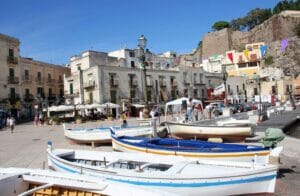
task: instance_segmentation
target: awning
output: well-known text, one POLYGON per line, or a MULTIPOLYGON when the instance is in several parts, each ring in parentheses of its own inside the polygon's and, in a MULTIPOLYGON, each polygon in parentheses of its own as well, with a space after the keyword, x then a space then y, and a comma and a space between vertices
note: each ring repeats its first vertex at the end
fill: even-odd
POLYGON ((146 105, 138 104, 131 104, 132 107, 140 108, 144 108, 145 106, 146 105))

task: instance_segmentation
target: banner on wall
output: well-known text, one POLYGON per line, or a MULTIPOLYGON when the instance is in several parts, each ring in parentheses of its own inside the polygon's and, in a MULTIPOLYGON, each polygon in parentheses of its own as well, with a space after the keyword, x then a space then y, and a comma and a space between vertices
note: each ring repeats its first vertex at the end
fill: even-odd
POLYGON ((243 50, 243 52, 248 62, 249 60, 249 50, 245 49, 247 50, 243 50))
POLYGON ((263 57, 265 54, 267 49, 267 45, 261 45, 260 48, 261 53, 261 57, 263 57))
POLYGON ((281 50, 283 53, 286 49, 288 45, 288 39, 283 39, 281 42, 281 50))
POLYGON ((233 53, 227 53, 227 56, 231 61, 233 64, 233 53))

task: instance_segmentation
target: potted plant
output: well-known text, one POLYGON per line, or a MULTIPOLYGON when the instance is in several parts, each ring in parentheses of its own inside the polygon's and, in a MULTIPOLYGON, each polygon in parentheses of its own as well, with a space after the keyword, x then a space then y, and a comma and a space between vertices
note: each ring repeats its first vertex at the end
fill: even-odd
POLYGON ((53 125, 58 125, 59 124, 59 120, 58 116, 54 116, 51 118, 52 124, 53 125))
POLYGON ((77 124, 81 124, 82 122, 82 117, 79 115, 75 116, 76 125, 77 124))

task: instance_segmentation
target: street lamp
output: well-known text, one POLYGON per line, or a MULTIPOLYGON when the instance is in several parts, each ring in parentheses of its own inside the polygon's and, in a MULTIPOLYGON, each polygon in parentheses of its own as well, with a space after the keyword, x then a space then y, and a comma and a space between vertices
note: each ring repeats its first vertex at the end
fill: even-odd
POLYGON ((259 101, 258 116, 258 120, 260 123, 261 119, 262 107, 261 92, 261 81, 260 76, 254 73, 253 76, 253 78, 256 82, 257 87, 258 85, 259 101))
POLYGON ((226 66, 224 64, 222 67, 223 81, 225 93, 224 94, 224 106, 227 107, 227 90, 226 83, 228 76, 228 74, 226 70, 226 66))
POLYGON ((143 35, 142 34, 138 40, 137 53, 137 55, 141 64, 141 68, 143 69, 143 75, 142 79, 143 91, 143 101, 145 105, 144 112, 144 116, 147 117, 148 117, 148 109, 147 92, 147 88, 146 73, 145 48, 146 48, 147 40, 145 36, 143 35))

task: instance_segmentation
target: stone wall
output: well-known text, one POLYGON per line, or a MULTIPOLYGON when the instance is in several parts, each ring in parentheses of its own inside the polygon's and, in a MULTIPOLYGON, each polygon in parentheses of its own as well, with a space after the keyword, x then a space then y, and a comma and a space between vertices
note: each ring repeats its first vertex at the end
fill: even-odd
MULTIPOLYGON (((300 24, 300 11, 285 11, 281 13, 273 16, 269 19, 260 25, 247 32, 236 31, 232 31, 229 29, 222 29, 222 30, 206 34, 203 38, 202 43, 202 58, 199 57, 200 61, 216 54, 223 54, 227 51, 232 49, 237 50, 242 50, 247 43, 264 42, 268 45, 272 45, 276 41, 296 36, 295 27, 298 24, 300 24)), ((299 47, 295 49, 299 50, 299 47)))

